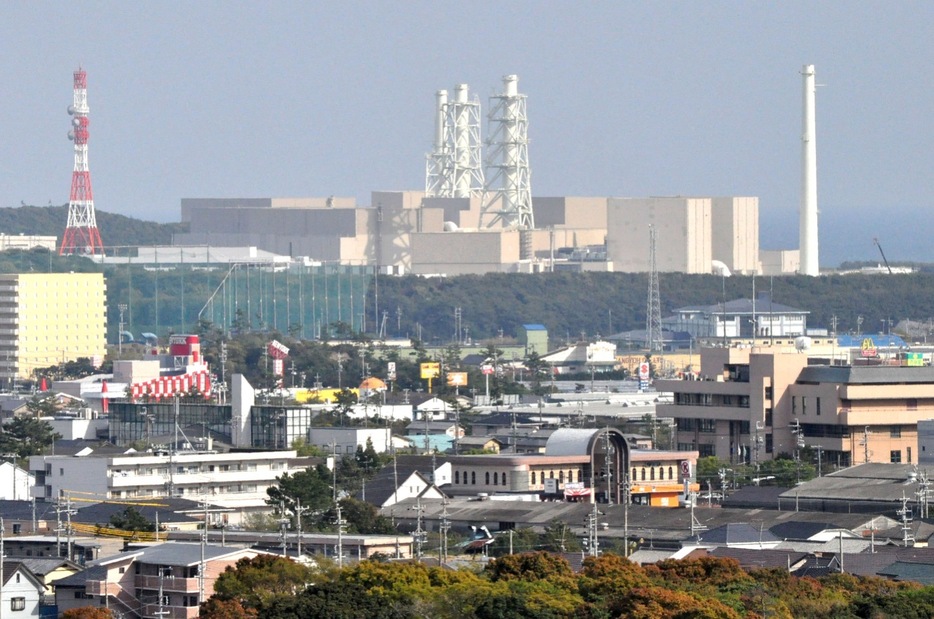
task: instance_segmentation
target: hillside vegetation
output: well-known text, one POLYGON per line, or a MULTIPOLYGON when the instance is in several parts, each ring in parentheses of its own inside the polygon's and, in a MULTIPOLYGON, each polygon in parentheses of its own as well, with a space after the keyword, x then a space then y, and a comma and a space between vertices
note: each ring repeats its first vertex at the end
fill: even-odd
MULTIPOLYGON (((105 246, 167 245, 171 243, 172 234, 187 231, 187 224, 175 223, 163 224, 141 220, 100 210, 95 210, 96 220, 105 246)), ((0 233, 11 235, 25 234, 29 235, 56 236, 59 244, 67 222, 67 205, 42 207, 25 205, 20 207, 0 208, 0 233)))
MULTIPOLYGON (((372 281, 366 299, 369 330, 375 330, 384 311, 387 315, 387 336, 412 337, 419 333, 425 343, 447 343, 455 338, 455 308, 460 308, 464 336, 476 340, 515 336, 523 323, 541 323, 548 329, 553 343, 644 328, 646 318, 647 274, 617 273, 547 273, 531 275, 497 273, 441 278, 380 276, 378 283, 372 281)), ((770 292, 774 303, 809 311, 809 326, 829 328, 836 316, 838 332, 876 333, 907 318, 934 325, 934 273, 920 272, 906 275, 827 275, 815 278, 794 276, 766 277, 659 274, 662 316, 670 315, 675 308, 691 305, 715 305, 723 301, 770 292)), ((195 329, 198 312, 224 275, 223 271, 201 272, 188 267, 159 273, 128 265, 103 268, 108 281, 109 307, 113 307, 119 299, 133 303, 137 329, 195 329)), ((105 246, 169 244, 173 233, 185 231, 183 223, 160 224, 98 211, 97 216, 105 246)), ((62 235, 68 207, 24 207, 0 209, 0 233, 12 234, 62 235)), ((43 250, 0 252, 0 272, 101 271, 99 266, 83 258, 54 256, 43 250)), ((113 341, 117 311, 110 312, 113 341)), ((767 303, 758 308, 767 313, 767 303)))

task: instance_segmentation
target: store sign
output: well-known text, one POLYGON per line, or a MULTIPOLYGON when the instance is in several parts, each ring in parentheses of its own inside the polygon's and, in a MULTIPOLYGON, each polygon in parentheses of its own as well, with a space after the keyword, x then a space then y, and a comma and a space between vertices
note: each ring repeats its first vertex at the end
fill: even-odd
POLYGON ((860 356, 866 358, 873 358, 878 356, 878 351, 873 340, 870 338, 866 338, 862 341, 860 353, 860 356))

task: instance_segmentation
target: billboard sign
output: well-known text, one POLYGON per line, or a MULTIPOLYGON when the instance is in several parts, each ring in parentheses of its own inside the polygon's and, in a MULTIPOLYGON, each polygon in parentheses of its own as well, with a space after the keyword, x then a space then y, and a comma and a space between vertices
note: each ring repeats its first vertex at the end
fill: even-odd
POLYGON ((465 372, 448 372, 447 377, 447 386, 461 387, 467 385, 467 380, 468 374, 465 372))
POLYGON ((438 377, 440 374, 440 362, 428 362, 420 364, 420 377, 423 379, 430 379, 438 377))

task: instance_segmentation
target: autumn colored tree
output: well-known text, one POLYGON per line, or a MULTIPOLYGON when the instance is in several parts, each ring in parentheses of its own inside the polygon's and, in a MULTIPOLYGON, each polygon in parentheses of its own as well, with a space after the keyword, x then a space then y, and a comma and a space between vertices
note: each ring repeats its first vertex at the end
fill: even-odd
POLYGON ((256 609, 243 606, 238 599, 223 600, 213 596, 202 604, 199 614, 199 619, 257 619, 258 613, 256 609))
POLYGON ((85 606, 66 610, 62 615, 62 619, 113 619, 113 614, 109 609, 98 606, 85 606))
POLYGON ((635 589, 621 601, 619 607, 613 609, 613 616, 624 617, 628 619, 740 619, 743 615, 716 600, 662 587, 645 587, 635 589))
POLYGON ((584 561, 583 568, 578 579, 579 590, 584 599, 591 604, 606 607, 617 607, 622 599, 634 588, 650 586, 650 581, 642 567, 618 555, 610 554, 604 554, 597 558, 589 557, 584 561))

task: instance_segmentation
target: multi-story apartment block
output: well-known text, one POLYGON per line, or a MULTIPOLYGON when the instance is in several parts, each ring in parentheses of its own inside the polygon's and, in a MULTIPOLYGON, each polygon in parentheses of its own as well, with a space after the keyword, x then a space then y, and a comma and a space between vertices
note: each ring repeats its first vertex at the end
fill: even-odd
POLYGON ((791 454, 801 445, 821 448, 824 462, 839 467, 864 462, 917 462, 918 421, 934 417, 934 366, 913 367, 886 365, 818 365, 805 353, 789 348, 704 348, 701 353, 700 380, 660 380, 655 382, 657 390, 673 393, 672 404, 659 404, 657 416, 675 418, 678 450, 695 449, 703 456, 715 456, 734 463, 770 460, 781 454, 791 454))
POLYGON ((30 273, 0 275, 0 378, 5 384, 17 378, 29 378, 38 369, 84 357, 101 362, 106 352, 106 283, 101 273, 76 273, 46 274, 30 273))
POLYGON ((37 477, 34 492, 37 499, 51 501, 72 493, 81 498, 95 497, 99 499, 150 499, 167 496, 206 500, 212 505, 230 510, 223 515, 227 523, 236 524, 248 513, 268 510, 266 489, 275 484, 277 477, 287 473, 293 474, 310 466, 309 458, 297 458, 295 450, 278 451, 217 453, 203 452, 190 452, 109 456, 35 456, 30 459, 30 471, 37 477))
POLYGON ((255 557, 263 552, 249 549, 190 543, 164 543, 147 548, 129 551, 95 561, 83 572, 56 582, 56 601, 60 612, 75 608, 93 605, 110 609, 120 616, 144 619, 186 619, 198 617, 200 603, 213 596, 216 579, 226 568, 234 566, 239 559, 255 557))

